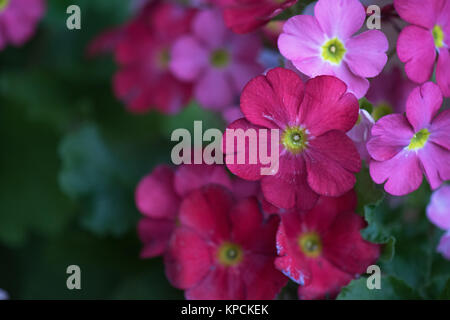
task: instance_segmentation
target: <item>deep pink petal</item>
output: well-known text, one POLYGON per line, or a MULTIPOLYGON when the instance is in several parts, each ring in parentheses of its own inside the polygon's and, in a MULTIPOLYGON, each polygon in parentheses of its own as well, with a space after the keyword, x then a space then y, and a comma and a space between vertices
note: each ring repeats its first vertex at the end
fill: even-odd
POLYGON ((386 64, 388 58, 385 53, 388 49, 389 44, 385 35, 380 30, 370 30, 349 39, 345 44, 348 51, 345 56, 345 60, 353 73, 362 77, 375 77, 380 73, 386 64))
POLYGON ((400 114, 392 114, 383 117, 375 123, 372 129, 372 137, 367 144, 367 149, 372 158, 378 161, 384 161, 390 159, 396 155, 407 146, 408 146, 415 133, 406 118, 406 117, 400 114))
POLYGON ((394 0, 394 5, 396 10, 402 19, 412 24, 418 25, 428 29, 432 29, 437 21, 437 18, 443 7, 444 0, 429 0, 425 1, 421 0, 394 0))
POLYGON ((165 252, 169 242, 171 236, 174 231, 175 227, 175 220, 159 219, 148 218, 144 218, 139 221, 137 230, 140 239, 144 246, 140 254, 141 258, 150 258, 155 257, 161 255, 165 252))
POLYGON ((329 38, 338 37, 342 40, 345 40, 358 31, 362 26, 366 17, 365 10, 359 0, 319 0, 315 6, 315 15, 322 29, 327 35, 329 38))
POLYGON ((192 287, 202 280, 208 273, 212 265, 211 247, 210 249, 207 244, 201 236, 192 231, 188 228, 180 227, 175 232, 169 244, 168 250, 164 258, 166 274, 172 285, 180 289, 187 289, 192 287))
POLYGON ((430 127, 430 134, 429 139, 436 144, 450 151, 450 110, 448 109, 439 113, 433 120, 430 127))
POLYGON ((441 107, 443 100, 442 94, 438 86, 431 82, 427 82, 419 87, 415 88, 408 97, 406 109, 406 116, 416 132, 424 128, 428 128, 433 118, 441 107))
POLYGON ((298 117, 299 124, 303 125, 310 131, 313 136, 318 136, 330 130, 340 130, 346 132, 350 130, 354 125, 358 118, 359 107, 358 102, 354 95, 346 93, 347 88, 344 82, 334 77, 328 76, 320 76, 315 78, 308 80, 305 87, 305 96, 300 108, 298 117))
POLYGON ((422 83, 430 79, 432 74, 436 56, 435 46, 433 37, 430 31, 414 25, 411 25, 404 28, 400 34, 397 43, 397 53, 400 60, 405 63, 405 70, 408 78, 417 83, 422 83))
MULTIPOLYGON (((444 47, 445 48, 440 48, 436 70, 436 80, 442 92, 445 97, 450 97, 450 56, 449 49, 444 47)), ((448 36, 450 43, 450 32, 448 36)))
POLYGON ((385 191, 393 195, 398 196, 405 195, 414 191, 418 188, 422 182, 423 178, 422 172, 420 166, 419 160, 415 152, 407 151, 406 150, 400 152, 390 160, 380 162, 373 160, 370 164, 370 173, 373 180, 379 184, 386 182, 384 186, 385 191))
POLYGON ((431 142, 427 142, 425 146, 417 152, 418 156, 423 167, 424 173, 432 189, 438 188, 443 182, 450 179, 450 151, 439 146, 438 146, 431 142))

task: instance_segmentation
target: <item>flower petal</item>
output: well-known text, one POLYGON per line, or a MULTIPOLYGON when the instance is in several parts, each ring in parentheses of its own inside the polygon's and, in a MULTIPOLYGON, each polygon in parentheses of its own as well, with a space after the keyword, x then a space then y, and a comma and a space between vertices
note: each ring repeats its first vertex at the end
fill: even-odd
POLYGON ((448 109, 439 113, 433 120, 430 127, 430 134, 429 139, 436 144, 450 151, 450 110, 448 109))
POLYGON ((447 0, 428 0, 425 2, 422 0, 394 0, 394 6, 396 10, 402 19, 412 24, 418 25, 429 29, 433 28, 436 22, 437 18, 443 7, 443 3, 447 0))
MULTIPOLYGON (((445 97, 450 97, 450 56, 449 49, 444 47, 445 48, 440 48, 436 70, 436 80, 442 92, 445 97)), ((450 38, 450 33, 448 37, 450 38)))
POLYGON ((440 147, 429 141, 424 147, 417 152, 424 171, 426 177, 432 189, 435 189, 441 186, 443 182, 450 179, 450 151, 446 149, 440 147))
POLYGON ((428 219, 434 224, 438 227, 444 230, 450 230, 450 185, 444 185, 439 189, 432 194, 431 199, 426 211, 428 219))
POLYGON ((348 87, 348 92, 352 93, 359 99, 365 96, 370 86, 369 81, 365 78, 357 75, 352 72, 348 66, 344 61, 340 66, 333 69, 334 75, 340 79, 345 82, 348 87))
POLYGON ((138 226, 138 234, 140 239, 144 246, 140 254, 141 258, 150 258, 155 257, 161 255, 165 252, 169 242, 171 236, 174 231, 175 227, 175 220, 160 219, 144 218, 139 221, 138 226))
POLYGON ((181 80, 190 81, 196 80, 208 65, 208 54, 198 41, 198 40, 190 36, 183 36, 176 41, 173 46, 170 55, 170 59, 169 66, 172 73, 181 80))
POLYGON ((238 92, 233 86, 231 79, 228 73, 222 70, 212 69, 208 69, 199 79, 194 89, 194 93, 196 98, 203 107, 218 110, 225 108, 232 104, 238 92))
POLYGON ((414 89, 409 96, 406 105, 406 116, 416 132, 424 128, 428 128, 433 118, 441 107, 443 100, 442 94, 438 86, 430 81, 414 89))

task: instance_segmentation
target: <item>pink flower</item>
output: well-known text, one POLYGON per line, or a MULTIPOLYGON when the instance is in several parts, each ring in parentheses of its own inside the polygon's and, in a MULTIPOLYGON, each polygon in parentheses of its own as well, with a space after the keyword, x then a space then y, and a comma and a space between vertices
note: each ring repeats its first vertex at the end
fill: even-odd
POLYGON ((375 77, 381 72, 387 61, 386 52, 388 48, 388 42, 385 35, 377 30, 370 30, 352 37, 362 26, 366 16, 364 8, 358 0, 319 0, 315 6, 315 16, 303 15, 294 16, 287 21, 284 26, 284 31, 279 37, 278 46, 282 55, 293 62, 296 68, 306 75, 313 77, 320 75, 334 75, 346 83, 350 92, 355 94, 357 98, 364 97, 369 87, 368 77, 375 77))
POLYGON ((274 216, 265 221, 259 209, 256 198, 247 198, 236 202, 227 190, 218 186, 209 186, 193 192, 185 198, 181 206, 179 218, 180 224, 170 242, 168 251, 165 257, 166 274, 171 283, 176 287, 185 290, 186 299, 245 299, 260 300, 273 299, 288 280, 273 266, 276 253, 274 242, 279 219, 274 216))
POLYGON ((371 131, 373 126, 375 122, 371 115, 364 109, 360 109, 359 114, 358 120, 356 124, 347 134, 354 143, 362 159, 369 163, 371 158, 367 150, 367 141, 369 141, 371 137, 371 131))
MULTIPOLYGON (((360 171, 361 161, 353 142, 344 134, 350 130, 358 119, 358 102, 354 95, 346 92, 347 88, 344 82, 332 76, 322 76, 309 80, 304 84, 298 75, 291 70, 276 68, 269 71, 266 76, 259 76, 250 81, 244 89, 241 96, 241 109, 245 117, 230 124, 228 129, 279 129, 280 141, 279 170, 273 175, 261 175, 261 167, 267 167, 259 162, 255 164, 237 164, 238 155, 245 152, 246 160, 249 156, 249 143, 244 150, 237 149, 233 164, 227 161, 228 168, 235 174, 244 179, 255 181, 260 179, 264 197, 273 204, 281 208, 291 208, 297 206, 303 209, 311 209, 320 195, 339 196, 352 189, 355 183, 354 173, 360 171)), ((226 138, 224 144, 226 153, 226 138)))
POLYGON ((432 75, 436 59, 436 53, 438 57, 436 68, 436 80, 442 92, 446 97, 450 96, 450 55, 449 51, 450 45, 450 1, 446 0, 431 0, 427 1, 417 0, 394 0, 394 6, 400 17, 411 24, 403 29, 399 36, 397 44, 397 52, 401 61, 405 63, 405 69, 406 73, 411 80, 420 83, 428 81, 432 75))
POLYGON ((321 197, 314 208, 307 212, 301 212, 294 210, 284 213, 281 217, 281 223, 277 235, 277 248, 279 257, 275 261, 275 266, 287 276, 300 285, 298 291, 300 299, 314 299, 335 298, 342 286, 346 285, 354 278, 366 272, 366 268, 377 260, 380 252, 380 246, 368 242, 361 237, 360 232, 366 225, 364 219, 354 212, 356 205, 356 194, 352 191, 338 198, 321 197))
POLYGON ((0 2, 0 50, 4 49, 8 43, 17 46, 21 46, 32 37, 37 27, 38 23, 44 14, 45 10, 45 0, 4 0, 0 2))
POLYGON ((139 210, 144 216, 140 221, 138 225, 138 233, 140 238, 144 245, 141 255, 142 258, 148 258, 160 255, 164 253, 168 242, 174 231, 177 224, 177 219, 182 198, 194 190, 208 184, 217 184, 232 188, 231 182, 223 166, 209 165, 182 165, 175 171, 171 168, 164 165, 160 165, 155 168, 152 173, 144 177, 139 183, 136 189, 135 197, 136 205, 139 210))
POLYGON ((439 189, 432 194, 430 203, 427 207, 427 215, 429 220, 435 225, 441 229, 447 230, 447 233, 442 237, 437 249, 439 253, 440 251, 446 259, 450 260, 450 185, 444 185, 439 189))
POLYGON ((198 13, 193 22, 191 35, 187 35, 178 39, 172 48, 170 66, 173 73, 181 80, 194 82, 194 96, 205 108, 220 109, 232 105, 247 81, 264 70, 256 61, 261 47, 260 39, 255 35, 238 36, 227 30, 219 12, 212 10, 205 10, 198 13))
POLYGON ((408 79, 406 77, 400 69, 399 67, 394 67, 389 71, 385 71, 371 81, 371 85, 366 96, 367 100, 374 104, 374 109, 372 113, 373 117, 377 120, 386 114, 395 113, 401 113, 405 112, 407 99, 411 92, 417 85, 408 79))
POLYGON ((117 97, 125 103, 129 111, 137 113, 147 112, 151 109, 156 109, 164 113, 174 113, 180 110, 189 100, 191 96, 191 86, 176 79, 169 70, 170 54, 170 48, 177 37, 188 32, 194 11, 171 4, 165 4, 158 2, 154 4, 150 3, 143 8, 139 16, 124 27, 120 35, 120 41, 115 46, 115 58, 120 67, 114 78, 114 91, 117 97))
POLYGON ((220 5, 223 9, 223 14, 226 25, 237 33, 248 33, 264 25, 283 10, 295 4, 298 0, 219 0, 220 5))
POLYGON ((398 196, 407 194, 417 189, 421 185, 423 173, 433 189, 437 188, 446 180, 450 179, 450 110, 445 110, 438 114, 439 109, 443 100, 442 94, 438 86, 430 81, 413 90, 407 101, 406 108, 406 116, 399 114, 388 115, 377 121, 372 130, 372 137, 366 146, 373 160, 370 164, 370 173, 374 181, 380 184, 386 182, 384 188, 388 193, 398 196))

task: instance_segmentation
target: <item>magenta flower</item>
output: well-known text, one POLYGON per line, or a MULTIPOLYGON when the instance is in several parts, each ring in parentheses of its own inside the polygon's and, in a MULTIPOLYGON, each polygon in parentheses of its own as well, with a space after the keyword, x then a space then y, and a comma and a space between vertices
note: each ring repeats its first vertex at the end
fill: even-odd
POLYGON ((287 278, 280 272, 275 269, 274 262, 276 256, 275 243, 276 230, 279 222, 278 217, 272 216, 269 220, 264 220, 259 208, 257 200, 253 197, 244 199, 236 202, 227 190, 219 186, 209 186, 193 192, 185 198, 181 205, 179 218, 180 224, 170 242, 165 259, 166 273, 169 280, 175 287, 185 290, 185 298, 190 299, 241 299, 263 300, 274 299, 282 287, 286 284, 287 278))
POLYGON ((360 109, 357 123, 355 125, 347 134, 354 143, 362 159, 369 163, 371 158, 367 150, 367 141, 369 141, 371 137, 371 131, 373 126, 375 122, 371 115, 364 109, 360 109))
MULTIPOLYGON (((266 76, 258 76, 248 83, 241 95, 241 109, 245 117, 230 124, 227 129, 254 129, 258 131, 263 128, 279 129, 280 141, 279 170, 273 175, 261 175, 261 167, 266 167, 259 162, 255 164, 238 164, 239 154, 244 152, 247 160, 249 156, 249 144, 240 151, 238 143, 233 165, 227 161, 228 168, 235 174, 244 179, 255 181, 260 179, 264 197, 273 204, 282 208, 291 208, 297 206, 303 209, 311 209, 320 195, 339 196, 352 189, 355 183, 354 173, 360 170, 361 162, 360 157, 353 143, 345 133, 350 130, 358 119, 358 102, 354 95, 346 92, 347 88, 344 82, 332 76, 321 76, 310 80, 304 84, 299 76, 291 70, 276 68, 269 71, 266 76)), ((225 140, 224 145, 227 153, 225 140)))
MULTIPOLYGON (((188 32, 194 11, 193 9, 188 9, 172 4, 157 2, 147 4, 141 11, 139 15, 125 26, 117 35, 117 39, 112 38, 115 49, 115 58, 119 66, 119 70, 115 75, 113 81, 115 96, 126 104, 128 110, 135 113, 142 113, 155 109, 163 113, 172 114, 177 112, 189 102, 192 90, 191 85, 180 81, 173 76, 169 69, 170 49, 176 38, 188 32), (115 39, 119 43, 114 43, 115 39)), ((102 50, 94 47, 90 50, 102 50)))
POLYGON ((194 82, 194 96, 205 108, 221 109, 232 105, 247 81, 264 70, 256 61, 261 47, 260 39, 255 35, 248 35, 240 36, 234 34, 226 28, 219 12, 212 10, 205 10, 198 13, 193 22, 191 35, 184 36, 178 39, 171 50, 170 70, 181 80, 194 82))
POLYGON ((390 194, 399 196, 407 194, 417 189, 421 185, 423 173, 433 189, 437 188, 446 180, 450 179, 450 110, 445 110, 438 114, 439 109, 443 100, 442 94, 438 86, 430 81, 413 90, 407 101, 406 108, 406 116, 399 114, 388 115, 377 121, 372 130, 372 137, 366 146, 373 160, 370 164, 370 173, 374 181, 380 184, 386 182, 384 189, 390 194))
POLYGON ((446 259, 450 260, 450 185, 444 185, 439 189, 432 194, 430 203, 427 207, 427 215, 429 220, 435 225, 441 229, 448 231, 441 239, 437 249, 446 259))
POLYGON ((16 46, 21 46, 34 34, 38 23, 44 14, 45 10, 45 0, 4 0, 0 2, 0 50, 4 49, 8 43, 16 46))
POLYGON ((141 254, 141 258, 149 258, 163 254, 167 248, 167 244, 176 227, 179 208, 182 198, 194 190, 209 184, 218 184, 230 188, 232 187, 231 181, 228 176, 226 171, 223 166, 209 165, 182 165, 175 171, 171 168, 164 165, 160 165, 153 170, 152 173, 142 179, 136 189, 135 197, 136 205, 139 210, 144 216, 140 221, 138 225, 138 233, 140 238, 144 245, 141 254))
POLYGON ((294 16, 285 23, 283 32, 279 37, 278 46, 282 55, 289 60, 303 73, 311 77, 315 77, 319 75, 334 75, 346 83, 350 92, 355 94, 357 98, 364 97, 369 87, 368 77, 375 77, 381 72, 387 61, 387 57, 385 53, 388 49, 388 42, 385 35, 377 30, 370 30, 357 35, 353 36, 362 26, 366 16, 364 8, 358 0, 319 0, 315 6, 315 16, 303 15, 294 16))
POLYGON ((300 299, 322 299, 336 297, 342 287, 346 285, 354 278, 366 272, 366 268, 377 260, 380 252, 380 246, 369 242, 362 238, 360 232, 366 225, 364 219, 354 212, 356 205, 356 196, 353 190, 338 198, 321 197, 314 208, 307 212, 290 211, 281 215, 281 223, 277 235, 277 249, 279 257, 275 261, 275 266, 287 276, 300 285, 298 291, 300 299))
POLYGON ((433 72, 436 60, 437 53, 438 57, 436 68, 436 80, 442 92, 446 97, 450 96, 450 55, 449 51, 450 47, 450 1, 446 0, 430 0, 426 1, 418 0, 394 0, 394 6, 400 17, 411 24, 403 29, 399 36, 397 44, 397 52, 401 61, 405 63, 405 69, 406 73, 411 80, 418 83, 422 83, 429 80, 433 72))

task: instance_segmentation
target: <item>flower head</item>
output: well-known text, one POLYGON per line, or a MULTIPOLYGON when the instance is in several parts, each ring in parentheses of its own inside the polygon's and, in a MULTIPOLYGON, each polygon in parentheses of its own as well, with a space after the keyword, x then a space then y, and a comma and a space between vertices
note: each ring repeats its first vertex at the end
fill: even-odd
POLYGON ((399 36, 397 44, 397 52, 401 61, 405 63, 405 70, 408 77, 413 81, 419 83, 423 83, 429 80, 433 72, 436 60, 436 54, 438 57, 436 68, 436 80, 444 96, 450 96, 450 75, 448 71, 450 67, 450 1, 446 0, 431 0, 427 1, 415 0, 394 0, 394 6, 400 17, 411 24, 403 29, 399 36))
POLYGON ((205 10, 198 13, 194 19, 192 26, 191 34, 179 38, 174 45, 171 52, 171 60, 169 64, 171 70, 180 80, 194 82, 194 96, 205 108, 222 109, 231 105, 249 79, 263 71, 261 66, 256 62, 261 46, 260 39, 255 35, 237 36, 226 28, 219 12, 214 10, 205 10))
POLYGON ((15 46, 21 46, 34 34, 38 23, 44 14, 45 10, 45 0, 2 0, 0 3, 0 50, 2 50, 6 45, 11 44, 15 46))
POLYGON ((379 245, 369 243, 361 237, 360 230, 366 226, 365 222, 358 214, 354 213, 356 206, 356 194, 352 191, 338 198, 321 197, 314 208, 307 212, 301 212, 294 210, 289 211, 281 215, 281 223, 277 235, 277 248, 279 257, 275 261, 276 267, 289 277, 300 285, 298 291, 300 299, 313 299, 334 298, 339 292, 341 287, 349 283, 356 275, 365 273, 367 267, 376 261, 379 255, 380 249, 379 245))
POLYGON ((368 143, 367 148, 373 160, 370 164, 370 174, 376 183, 386 183, 383 188, 392 195, 405 195, 417 189, 421 185, 423 173, 433 189, 437 188, 446 180, 450 179, 450 120, 450 110, 445 110, 438 114, 443 98, 439 87, 433 83, 429 82, 413 90, 407 101, 406 110, 406 116, 399 114, 388 115, 377 121, 372 130, 372 137, 368 143))
POLYGON ((314 8, 315 16, 303 15, 294 16, 286 22, 278 41, 278 46, 282 55, 293 62, 296 68, 306 75, 313 77, 320 75, 334 75, 346 83, 349 91, 355 94, 357 98, 363 97, 369 88, 367 77, 374 77, 381 72, 387 61, 386 52, 388 48, 388 42, 384 34, 377 30, 372 30, 353 36, 363 25, 365 18, 365 9, 358 0, 319 0, 314 8))
MULTIPOLYGON (((264 197, 273 204, 281 208, 299 207, 303 209, 309 209, 313 207, 319 195, 339 196, 350 190, 354 186, 355 180, 354 173, 359 171, 361 163, 359 154, 351 140, 344 134, 351 129, 358 119, 358 102, 354 95, 346 92, 348 87, 340 80, 331 76, 322 76, 309 80, 304 84, 299 76, 291 70, 276 68, 269 71, 266 76, 258 76, 248 83, 241 95, 241 110, 245 117, 230 124, 227 129, 253 129, 257 131, 264 129, 278 129, 280 138, 279 149, 279 171, 273 175, 261 175, 262 162, 239 164, 237 160, 243 152, 248 160, 250 149, 248 144, 242 149, 237 145, 234 163, 227 162, 228 168, 235 174, 244 179, 255 181, 260 179, 264 197)), ((225 136, 224 147, 227 155, 225 136)))
POLYGON ((217 186, 208 186, 193 192, 185 198, 181 206, 179 218, 180 226, 175 232, 170 242, 168 251, 165 257, 166 273, 170 281, 175 287, 185 290, 186 299, 273 299, 279 291, 285 284, 287 280, 273 265, 276 254, 274 242, 277 227, 279 222, 277 217, 273 216, 268 220, 264 220, 255 197, 240 200, 236 203, 231 194, 224 188, 217 186))

